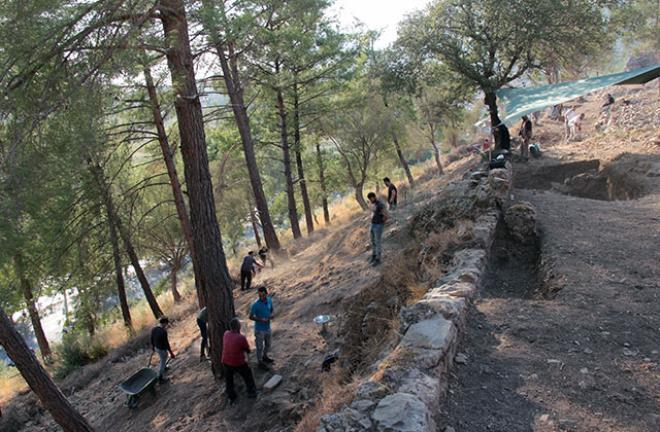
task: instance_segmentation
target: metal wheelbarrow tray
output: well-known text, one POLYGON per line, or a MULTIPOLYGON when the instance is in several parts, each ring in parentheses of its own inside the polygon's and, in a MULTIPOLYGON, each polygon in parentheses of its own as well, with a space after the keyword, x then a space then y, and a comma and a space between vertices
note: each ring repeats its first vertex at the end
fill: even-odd
POLYGON ((138 405, 138 399, 140 395, 149 390, 154 395, 156 394, 155 390, 155 386, 158 376, 156 372, 150 368, 142 368, 126 380, 119 385, 120 390, 128 396, 127 405, 130 408, 136 408, 138 405))

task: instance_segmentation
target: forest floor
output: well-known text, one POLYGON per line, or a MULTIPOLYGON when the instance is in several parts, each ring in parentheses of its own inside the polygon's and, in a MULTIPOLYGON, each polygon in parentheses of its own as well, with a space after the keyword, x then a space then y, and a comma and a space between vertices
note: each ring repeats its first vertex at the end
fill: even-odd
MULTIPOLYGON (((341 395, 327 389, 339 389, 355 375, 360 374, 359 365, 371 364, 382 348, 379 339, 373 343, 374 351, 340 352, 350 370, 345 372, 338 364, 331 373, 321 373, 321 364, 325 356, 344 346, 347 339, 356 337, 360 346, 361 318, 373 299, 389 295, 399 282, 390 272, 405 276, 415 270, 405 267, 406 259, 401 259, 409 243, 417 243, 409 227, 414 214, 438 193, 446 183, 461 176, 480 162, 475 158, 465 158, 450 165, 442 177, 427 174, 418 179, 414 192, 400 184, 400 205, 386 226, 384 234, 383 264, 375 268, 369 266, 369 215, 365 212, 357 213, 347 222, 319 230, 310 236, 289 244, 285 257, 275 257, 275 267, 265 269, 253 280, 253 287, 266 285, 273 298, 276 315, 273 321, 273 347, 271 357, 276 360, 272 372, 257 370, 254 354, 249 356, 258 389, 275 373, 283 376, 283 383, 272 392, 262 392, 256 400, 246 399, 242 381, 237 377, 239 404, 229 407, 223 393, 224 381, 213 380, 208 362, 199 362, 199 336, 192 296, 186 300, 191 306, 170 326, 170 340, 177 357, 170 364, 169 381, 157 387, 155 397, 148 394, 142 398, 137 409, 126 408, 126 399, 116 385, 147 364, 150 358, 146 335, 119 353, 113 353, 106 359, 83 368, 60 384, 68 398, 98 431, 140 431, 147 430, 170 431, 291 431, 305 418, 298 430, 310 430, 321 412, 341 403, 341 395), (323 334, 312 319, 319 314, 331 315, 333 320, 323 334)), ((11 427, 23 431, 52 431, 59 430, 50 417, 34 403, 30 393, 16 398, 7 411, 14 410, 19 421, 11 427)), ((256 291, 242 292, 238 289, 233 291, 236 310, 244 325, 242 330, 253 346, 252 323, 247 320, 249 305, 256 300, 256 291)), ((397 329, 398 324, 383 318, 382 328, 397 329)))
POLYGON ((565 431, 644 432, 660 431, 660 179, 660 103, 655 82, 643 90, 608 89, 617 100, 613 109, 619 120, 605 135, 595 132, 592 125, 597 120, 603 93, 587 97, 577 110, 587 114, 583 141, 562 143, 560 124, 544 117, 535 131, 545 153, 541 159, 514 163, 514 199, 531 202, 536 208, 540 234, 539 243, 527 249, 516 248, 500 230, 496 238, 487 280, 468 317, 462 349, 468 362, 453 369, 438 431, 474 432, 478 431, 535 432, 565 431))

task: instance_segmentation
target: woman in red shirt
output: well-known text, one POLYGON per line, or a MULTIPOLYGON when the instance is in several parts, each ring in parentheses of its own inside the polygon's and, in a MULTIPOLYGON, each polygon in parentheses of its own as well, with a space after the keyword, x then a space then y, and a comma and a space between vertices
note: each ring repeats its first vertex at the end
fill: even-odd
POLYGON ((239 373, 242 377, 246 385, 248 393, 248 398, 256 398, 256 387, 251 370, 247 362, 245 354, 250 352, 249 346, 246 337, 240 333, 241 324, 239 319, 235 317, 230 321, 230 329, 224 333, 223 340, 223 349, 221 361, 225 369, 226 389, 226 394, 231 404, 235 403, 237 396, 234 387, 234 373, 239 373))

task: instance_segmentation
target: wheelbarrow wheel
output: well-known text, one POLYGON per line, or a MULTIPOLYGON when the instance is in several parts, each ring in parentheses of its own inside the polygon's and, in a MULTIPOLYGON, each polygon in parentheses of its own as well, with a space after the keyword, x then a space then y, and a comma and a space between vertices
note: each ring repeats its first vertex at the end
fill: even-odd
POLYGON ((138 405, 138 400, 137 396, 133 395, 132 395, 128 397, 127 405, 129 409, 133 409, 137 407, 138 405))

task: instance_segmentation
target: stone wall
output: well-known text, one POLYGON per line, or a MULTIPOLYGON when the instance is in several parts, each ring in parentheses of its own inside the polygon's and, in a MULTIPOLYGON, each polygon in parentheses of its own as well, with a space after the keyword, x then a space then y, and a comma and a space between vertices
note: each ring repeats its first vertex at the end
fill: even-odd
POLYGON ((448 272, 417 302, 403 308, 400 313, 400 328, 401 338, 395 349, 375 367, 376 372, 358 388, 355 399, 340 411, 322 417, 318 432, 345 432, 360 431, 415 432, 436 431, 435 416, 439 413, 440 403, 446 388, 446 374, 452 364, 469 305, 478 289, 488 261, 488 257, 503 204, 507 199, 511 186, 511 168, 475 172, 463 181, 466 188, 452 187, 456 194, 463 194, 451 198, 473 200, 486 205, 479 205, 479 214, 474 220, 472 239, 469 246, 454 253, 448 272))

